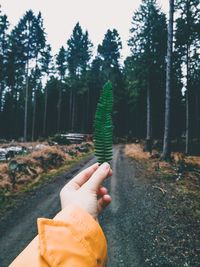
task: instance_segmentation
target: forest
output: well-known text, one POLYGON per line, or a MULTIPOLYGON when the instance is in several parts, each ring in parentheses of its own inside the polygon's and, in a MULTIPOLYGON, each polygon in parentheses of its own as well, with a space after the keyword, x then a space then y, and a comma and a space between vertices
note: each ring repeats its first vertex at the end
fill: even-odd
POLYGON ((93 132, 93 120, 99 96, 104 83, 110 79, 113 85, 114 99, 113 117, 115 138, 139 138, 147 140, 147 149, 151 151, 150 144, 155 140, 164 140, 163 147, 164 158, 170 154, 170 142, 175 140, 186 154, 199 150, 200 136, 200 8, 199 0, 180 0, 170 1, 170 9, 169 24, 167 17, 155 0, 143 0, 139 8, 135 11, 130 19, 131 25, 128 43, 131 53, 122 63, 121 58, 122 43, 117 29, 108 29, 102 41, 95 52, 88 32, 83 30, 79 22, 75 26, 70 37, 60 49, 56 55, 52 55, 51 46, 47 41, 47 34, 41 13, 36 14, 31 10, 27 11, 15 27, 11 28, 7 16, 0 11, 0 138, 4 140, 14 140, 32 141, 45 138, 56 133, 79 132, 88 134, 93 132))
MULTIPOLYGON (((41 216, 49 221, 62 209, 59 194, 69 181, 76 191, 66 191, 68 206, 72 204, 70 196, 75 200, 75 207, 87 203, 87 194, 91 193, 98 213, 109 204, 107 210, 98 217, 107 241, 108 253, 107 267, 119 266, 138 267, 158 266, 163 267, 199 267, 200 257, 200 83, 200 0, 140 0, 140 5, 134 10, 137 1, 121 1, 118 7, 115 0, 106 2, 84 1, 84 7, 79 6, 80 1, 63 1, 53 2, 53 17, 47 17, 54 22, 56 17, 54 8, 62 8, 65 12, 67 7, 76 19, 71 34, 56 52, 48 40, 52 28, 47 32, 45 22, 45 11, 37 13, 31 9, 35 6, 42 10, 43 1, 21 1, 20 4, 29 2, 17 24, 12 25, 0 4, 0 256, 1 267, 7 267, 38 233, 39 237, 34 240, 43 244, 36 222, 41 216), (122 22, 116 21, 119 29, 108 26, 98 45, 92 43, 89 31, 82 26, 80 11, 87 15, 86 9, 90 6, 92 12, 99 12, 101 19, 97 22, 103 24, 103 14, 95 7, 98 2, 114 17, 119 19, 117 10, 124 14, 120 7, 124 4, 126 8, 133 4, 133 10, 130 17, 129 39, 123 44, 122 32, 118 33, 122 22), (100 180, 96 174, 107 161, 111 166, 103 171, 104 179, 100 180), (159 4, 170 4, 167 14, 159 4), (129 46, 129 54, 124 59, 124 45, 129 46), (91 189, 87 186, 96 180, 97 187, 91 189), (96 166, 93 172, 87 170, 94 167, 94 163, 96 166), (78 3, 73 10, 72 2, 78 3), (79 200, 78 193, 84 197, 79 200)), ((85 255, 75 251, 71 240, 77 239, 89 256, 90 266, 104 266, 106 259, 100 258, 107 253, 94 253, 94 244, 98 244, 99 236, 97 231, 77 212, 78 221, 68 223, 81 229, 70 240, 70 249, 68 253, 68 243, 63 250, 60 240, 57 248, 61 253, 56 257, 53 243, 48 243, 49 251, 38 246, 38 252, 26 251, 19 255, 32 255, 27 261, 19 260, 19 264, 10 266, 37 266, 42 262, 41 266, 70 266, 75 258, 80 258, 85 264, 85 255), (94 240, 89 235, 84 238, 82 229, 95 234, 94 240), (93 240, 91 248, 83 240, 93 240), (45 253, 51 255, 46 260, 45 253), (74 251, 74 259, 70 251, 74 251)), ((62 226, 69 232, 67 220, 58 219, 62 226)), ((59 240, 62 232, 58 228, 55 240, 59 240)), ((65 15, 66 29, 69 29, 69 19, 65 15)), ((42 234, 46 235, 46 230, 41 230, 42 234)), ((15 3, 10 0, 11 7, 15 3)), ((99 36, 101 30, 96 29, 99 36)), ((97 251, 101 251, 101 244, 97 251)))

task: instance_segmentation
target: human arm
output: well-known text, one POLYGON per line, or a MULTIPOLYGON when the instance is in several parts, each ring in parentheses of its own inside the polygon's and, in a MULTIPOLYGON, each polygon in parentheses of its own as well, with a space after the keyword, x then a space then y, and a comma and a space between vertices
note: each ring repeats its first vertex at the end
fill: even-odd
POLYGON ((112 174, 112 172, 109 165, 104 164, 99 167, 98 164, 95 164, 79 174, 66 185, 62 190, 60 196, 62 209, 53 220, 45 219, 38 219, 38 235, 28 246, 15 260, 9 267, 28 267, 38 267, 55 266, 59 267, 98 266, 104 266, 107 256, 107 247, 105 237, 97 221, 98 213, 102 211, 104 207, 110 203, 111 199, 107 192, 106 188, 100 186, 106 177, 112 174))

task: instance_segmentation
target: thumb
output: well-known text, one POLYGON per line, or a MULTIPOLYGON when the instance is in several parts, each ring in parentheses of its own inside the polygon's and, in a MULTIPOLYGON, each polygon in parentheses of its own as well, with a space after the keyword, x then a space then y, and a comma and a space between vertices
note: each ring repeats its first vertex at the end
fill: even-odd
POLYGON ((82 187, 89 189, 96 192, 99 188, 99 187, 108 176, 111 169, 109 164, 105 162, 95 171, 91 177, 82 187))

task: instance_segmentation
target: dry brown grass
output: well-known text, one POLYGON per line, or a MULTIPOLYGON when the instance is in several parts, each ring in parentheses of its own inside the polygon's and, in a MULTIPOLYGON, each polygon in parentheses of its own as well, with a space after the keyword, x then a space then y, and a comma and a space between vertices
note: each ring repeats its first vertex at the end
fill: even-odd
POLYGON ((163 174, 169 174, 173 175, 176 173, 169 162, 161 161, 160 162, 160 158, 155 156, 157 154, 159 155, 157 151, 155 150, 153 150, 152 155, 148 152, 143 151, 144 149, 144 144, 140 143, 141 144, 127 144, 125 147, 125 155, 134 159, 140 162, 146 163, 147 165, 147 169, 149 173, 150 174, 151 174, 156 171, 162 171, 163 174))
POLYGON ((176 188, 177 192, 184 195, 189 194, 193 196, 199 196, 200 186, 200 156, 186 156, 182 153, 178 152, 172 152, 172 161, 170 162, 163 161, 158 157, 154 157, 155 153, 159 153, 154 149, 152 157, 149 153, 143 151, 143 144, 127 144, 125 147, 125 154, 130 157, 134 158, 137 161, 145 163, 146 168, 145 175, 150 178, 152 177, 156 177, 164 179, 169 178, 173 182, 174 180, 174 188, 176 188))
POLYGON ((185 158, 185 162, 188 164, 198 168, 200 168, 200 156, 189 156, 185 158))
POLYGON ((141 144, 127 144, 125 147, 125 155, 126 155, 133 158, 137 160, 148 160, 150 158, 150 154, 148 152, 144 152, 143 149, 143 145, 141 144))
POLYGON ((175 163, 175 164, 179 164, 184 163, 184 162, 186 158, 184 154, 180 152, 172 152, 171 154, 172 158, 175 163))
POLYGON ((7 163, 4 163, 0 164, 0 175, 1 175, 7 172, 8 171, 8 167, 7 163))
MULTIPOLYGON (((127 144, 125 147, 125 154, 128 156, 133 158, 137 160, 149 161, 150 160, 153 165, 157 165, 156 164, 159 160, 159 165, 160 167, 165 169, 170 168, 171 165, 172 164, 164 161, 160 161, 160 157, 156 158, 153 156, 157 153, 159 153, 155 150, 154 149, 152 155, 149 154, 151 153, 145 152, 143 150, 144 146, 141 142, 140 144, 127 144)), ((184 164, 192 166, 198 168, 200 168, 200 156, 185 156, 184 153, 178 152, 172 152, 172 155, 171 153, 173 163, 177 165, 184 163, 184 164)))
MULTIPOLYGON (((20 165, 26 166, 21 170, 15 172, 15 177, 16 183, 13 189, 11 172, 9 170, 9 163, 0 163, 0 189, 4 189, 13 191, 18 191, 26 186, 26 185, 35 183, 40 180, 41 174, 47 173, 54 172, 62 166, 69 163, 75 159, 67 153, 65 152, 70 150, 74 150, 76 145, 64 146, 49 146, 43 143, 41 149, 35 151, 31 153, 24 156, 18 156, 13 159, 20 165)), ((28 143, 23 145, 27 147, 33 146, 34 148, 38 143, 28 143)), ((83 154, 79 152, 76 156, 83 154)))
POLYGON ((8 164, 6 163, 2 163, 4 164, 0 164, 0 188, 5 189, 9 189, 11 186, 9 173, 8 175, 8 164))
POLYGON ((33 164, 37 162, 37 158, 38 159, 42 157, 45 159, 46 159, 50 156, 49 155, 55 154, 58 155, 64 160, 70 160, 71 158, 70 156, 66 154, 57 146, 47 146, 40 150, 36 151, 33 152, 25 157, 18 157, 18 160, 23 163, 29 163, 29 162, 33 164))

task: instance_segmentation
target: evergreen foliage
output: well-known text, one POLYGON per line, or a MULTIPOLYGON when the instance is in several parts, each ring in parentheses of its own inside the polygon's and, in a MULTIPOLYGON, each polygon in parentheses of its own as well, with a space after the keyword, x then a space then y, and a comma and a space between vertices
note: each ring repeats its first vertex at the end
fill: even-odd
POLYGON ((167 40, 167 29, 166 16, 162 11, 156 0, 142 0, 142 2, 138 9, 134 13, 132 19, 131 37, 128 43, 131 49, 132 55, 125 64, 126 68, 125 70, 128 76, 126 77, 129 97, 129 101, 136 112, 134 112, 136 121, 132 120, 138 133, 140 131, 143 137, 145 135, 144 131, 146 130, 146 139, 151 140, 154 138, 161 138, 163 134, 164 116, 165 78, 165 70, 166 64, 165 60, 166 56, 167 40), (146 96, 146 111, 144 108, 144 104, 142 104, 144 112, 140 113, 141 106, 136 104, 139 102, 136 100, 135 96, 144 103, 146 96), (142 126, 146 123, 146 129, 142 126), (141 116, 143 121, 141 123, 141 116))
POLYGON ((176 21, 175 44, 175 48, 182 66, 182 70, 184 69, 186 71, 182 71, 182 79, 185 83, 185 134, 186 138, 185 147, 185 153, 188 154, 191 152, 191 142, 194 137, 198 138, 199 134, 199 116, 194 116, 193 114, 198 114, 199 98, 198 100, 199 92, 197 91, 199 86, 193 86, 195 82, 196 78, 195 72, 199 70, 200 50, 199 52, 200 42, 200 7, 199 0, 187 1, 189 0, 176 0, 176 11, 180 14, 176 21))
POLYGON ((92 49, 93 45, 89 39, 88 33, 86 30, 85 33, 78 22, 74 28, 72 34, 70 38, 67 42, 67 54, 68 76, 68 84, 70 88, 70 100, 69 104, 70 122, 70 129, 73 131, 77 131, 81 129, 86 129, 86 125, 88 122, 88 106, 90 105, 89 100, 89 93, 87 81, 87 72, 89 68, 89 62, 91 58, 92 54, 91 47, 92 49))
MULTIPOLYGON (((46 42, 47 37, 41 13, 37 14, 30 10, 25 13, 12 29, 5 13, 4 15, 0 9, 0 139, 21 139, 34 140, 61 132, 74 131, 88 134, 92 133, 96 107, 103 85, 106 81, 111 80, 114 98, 112 119, 115 137, 130 141, 134 138, 146 138, 162 140, 164 125, 166 70, 167 19, 159 5, 157 0, 142 0, 139 8, 133 12, 129 43, 131 54, 125 60, 123 66, 121 56, 122 42, 117 29, 107 29, 102 41, 95 50, 90 40, 88 32, 82 29, 80 23, 76 24, 70 37, 57 54, 51 54, 51 46, 46 42), (93 56, 97 52, 95 59, 93 56)), ((199 140, 200 132, 200 30, 200 23, 199 0, 175 0, 174 45, 174 51, 172 57, 171 91, 170 124, 170 138, 179 142, 179 144, 186 143, 186 152, 200 149, 193 144, 199 140)))
POLYGON ((94 125, 95 129, 94 133, 95 155, 97 156, 99 164, 100 163, 107 162, 111 161, 112 157, 112 133, 113 129, 112 120, 112 112, 113 100, 112 87, 112 83, 109 81, 104 85, 102 93, 100 97, 95 116, 95 120, 94 125))
POLYGON ((115 95, 114 99, 113 108, 113 124, 115 125, 114 130, 114 135, 119 136, 126 134, 127 124, 124 118, 128 118, 127 109, 127 96, 125 88, 125 82, 120 63, 121 55, 122 44, 120 36, 116 29, 111 30, 109 29, 106 33, 102 42, 98 47, 98 54, 101 64, 103 84, 108 80, 112 81, 113 89, 113 94, 115 95))

